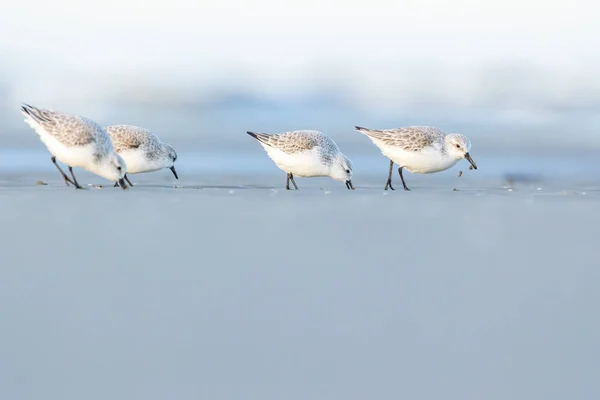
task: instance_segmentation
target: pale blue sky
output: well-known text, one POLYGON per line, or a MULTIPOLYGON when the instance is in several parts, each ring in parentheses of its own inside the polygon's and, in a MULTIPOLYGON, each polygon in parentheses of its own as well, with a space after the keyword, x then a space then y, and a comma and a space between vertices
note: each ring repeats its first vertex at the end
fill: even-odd
POLYGON ((0 49, 3 55, 4 80, 8 80, 16 102, 24 97, 63 102, 99 96, 114 85, 173 86, 182 97, 190 87, 195 93, 199 87, 207 96, 214 90, 236 87, 273 98, 301 95, 319 88, 333 89, 350 104, 384 114, 430 102, 469 107, 490 103, 510 109, 562 107, 573 102, 583 105, 600 98, 600 53, 596 45, 600 30, 596 24, 591 1, 505 1, 445 0, 389 2, 377 0, 355 4, 339 1, 296 1, 281 3, 266 1, 188 1, 148 2, 140 0, 100 1, 59 0, 52 2, 34 0, 26 2, 13 2, 0 13, 0 49))

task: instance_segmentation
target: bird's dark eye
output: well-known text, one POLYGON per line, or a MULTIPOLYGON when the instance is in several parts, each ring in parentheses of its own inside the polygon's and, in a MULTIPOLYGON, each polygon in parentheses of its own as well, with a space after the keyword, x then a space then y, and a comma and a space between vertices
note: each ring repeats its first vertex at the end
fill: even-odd
POLYGON ((346 173, 350 173, 350 170, 348 169, 346 169, 346 173))
POLYGON ((122 169, 119 165, 117 168, 118 171, 121 171, 122 169))
POLYGON ((462 147, 458 144, 456 144, 456 147, 458 148, 462 147))

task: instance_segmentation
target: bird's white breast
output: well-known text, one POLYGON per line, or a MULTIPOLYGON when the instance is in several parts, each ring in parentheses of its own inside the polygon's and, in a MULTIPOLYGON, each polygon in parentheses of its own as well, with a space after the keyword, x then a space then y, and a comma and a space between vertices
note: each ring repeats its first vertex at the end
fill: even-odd
POLYGON ((70 147, 63 144, 50 134, 40 125, 27 119, 26 121, 40 137, 40 139, 46 146, 51 154, 55 156, 60 162, 73 167, 80 167, 91 171, 95 171, 96 167, 94 160, 95 142, 82 146, 76 146, 70 147))
POLYGON ((455 165, 458 160, 450 157, 439 148, 431 146, 417 152, 409 151, 404 150, 398 147, 386 145, 378 141, 373 141, 381 150, 384 155, 400 166, 411 172, 424 174, 437 172, 445 170, 455 165))
POLYGON ((302 177, 309 177, 328 176, 329 171, 329 167, 321 162, 320 154, 318 146, 312 149, 291 154, 286 153, 276 148, 264 144, 263 146, 269 156, 279 168, 286 172, 302 177))
POLYGON ((162 165, 157 162, 153 162, 147 158, 143 150, 139 148, 137 149, 133 149, 121 151, 119 154, 124 160, 126 164, 126 170, 128 174, 132 174, 156 171, 162 169, 162 165))

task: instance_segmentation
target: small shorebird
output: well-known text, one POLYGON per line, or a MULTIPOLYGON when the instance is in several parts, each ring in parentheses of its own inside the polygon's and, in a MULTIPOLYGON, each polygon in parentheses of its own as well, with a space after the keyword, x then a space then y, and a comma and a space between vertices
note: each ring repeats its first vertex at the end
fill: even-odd
POLYGON ((461 159, 467 159, 476 170, 477 166, 470 155, 471 143, 469 139, 461 134, 447 134, 438 128, 425 126, 413 126, 382 130, 367 129, 363 127, 355 126, 356 130, 368 136, 372 141, 390 161, 389 174, 384 190, 389 187, 394 190, 391 183, 394 162, 399 165, 398 171, 405 190, 410 190, 406 185, 403 175, 403 168, 414 173, 428 174, 445 170, 453 166, 461 159))
POLYGON ((351 161, 339 149, 335 142, 322 132, 313 130, 299 130, 275 134, 257 133, 248 131, 247 133, 258 141, 270 157, 279 168, 287 173, 286 189, 289 190, 289 182, 291 181, 297 191, 298 188, 294 180, 294 175, 302 177, 330 177, 335 180, 344 181, 348 189, 354 190, 351 180, 353 173, 353 167, 351 161))
POLYGON ((133 186, 127 175, 132 174, 151 172, 165 168, 169 168, 178 180, 178 175, 175 169, 174 164, 177 159, 177 154, 171 145, 162 142, 159 137, 152 133, 148 130, 140 127, 128 125, 113 125, 105 128, 112 140, 113 144, 116 151, 125 161, 127 165, 127 174, 125 178, 130 185, 133 186))
POLYGON ((21 107, 21 113, 26 117, 25 122, 40 136, 40 140, 44 143, 52 155, 51 160, 61 174, 66 184, 72 183, 78 190, 82 188, 77 181, 73 172, 73 167, 80 167, 109 180, 118 182, 123 189, 127 188, 123 178, 126 172, 126 163, 115 151, 110 138, 105 129, 95 122, 86 118, 34 107, 23 103, 21 107), (71 174, 72 179, 67 176, 57 163, 56 159, 67 165, 71 174))

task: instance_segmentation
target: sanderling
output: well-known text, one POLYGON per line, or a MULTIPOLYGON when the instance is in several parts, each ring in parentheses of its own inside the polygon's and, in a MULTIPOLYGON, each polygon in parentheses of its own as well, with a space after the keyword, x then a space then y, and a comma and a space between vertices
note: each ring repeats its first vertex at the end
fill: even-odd
POLYGON ((121 157, 125 160, 127 167, 127 173, 124 177, 131 186, 132 184, 127 175, 132 174, 151 172, 165 168, 169 168, 178 180, 178 176, 173 163, 177 160, 177 154, 172 146, 161 141, 157 136, 146 129, 140 127, 128 125, 113 125, 105 128, 112 140, 114 148, 121 157))
POLYGON ((339 149, 335 142, 322 132, 311 130, 300 130, 274 134, 247 132, 259 142, 278 167, 287 173, 286 189, 289 190, 290 179, 296 190, 299 190, 294 180, 294 175, 305 177, 330 177, 335 180, 344 181, 348 189, 354 190, 351 180, 353 172, 353 167, 351 161, 339 149))
POLYGON ((414 126, 382 130, 376 130, 355 126, 356 130, 368 136, 372 141, 390 161, 389 173, 384 191, 389 187, 394 190, 391 183, 394 162, 399 165, 398 171, 405 190, 410 190, 406 184, 402 172, 405 167, 409 172, 425 174, 442 171, 454 166, 459 160, 465 158, 472 164, 473 168, 478 169, 469 153, 471 146, 470 140, 462 134, 447 134, 435 127, 419 126, 414 126))
POLYGON ((61 174, 67 185, 72 184, 78 189, 82 188, 78 183, 74 175, 72 167, 80 167, 112 181, 118 181, 123 189, 127 188, 123 178, 126 172, 126 163, 115 151, 110 138, 105 129, 95 122, 86 118, 38 108, 22 103, 21 110, 27 124, 33 128, 52 155, 51 160, 61 174), (72 180, 67 176, 56 162, 56 159, 68 165, 72 180))

